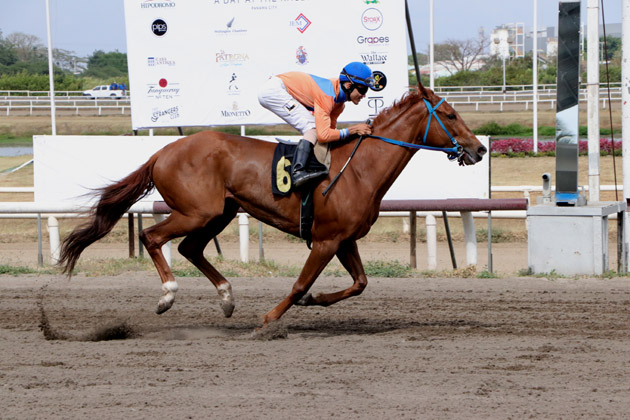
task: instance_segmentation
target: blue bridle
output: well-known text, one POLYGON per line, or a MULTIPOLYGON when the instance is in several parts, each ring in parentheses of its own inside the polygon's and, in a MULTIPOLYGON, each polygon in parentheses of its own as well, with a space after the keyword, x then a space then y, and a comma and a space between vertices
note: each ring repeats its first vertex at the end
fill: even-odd
POLYGON ((437 108, 446 100, 443 98, 433 107, 429 101, 425 98, 422 98, 428 110, 429 116, 424 135, 422 145, 405 142, 374 135, 367 135, 370 137, 378 139, 388 143, 404 147, 437 151, 441 151, 447 153, 448 160, 453 160, 458 159, 463 156, 464 151, 463 148, 451 134, 442 122, 436 113, 437 108), (434 116, 453 144, 453 147, 447 148, 430 146, 426 146, 426 142, 430 128, 431 121, 434 116))
POLYGON ((441 151, 447 153, 448 160, 458 160, 461 166, 464 164, 462 160, 464 155, 464 149, 449 132, 436 113, 436 109, 445 101, 443 97, 434 108, 427 99, 423 98, 425 104, 429 113, 429 117, 423 139, 423 144, 418 144, 410 143, 370 134, 360 136, 355 146, 348 159, 340 171, 333 179, 329 185, 323 190, 322 194, 324 197, 335 184, 350 162, 364 137, 369 137, 381 140, 388 143, 404 147, 437 151, 441 151), (448 148, 427 146, 426 143, 432 117, 436 119, 453 144, 453 147, 448 148))

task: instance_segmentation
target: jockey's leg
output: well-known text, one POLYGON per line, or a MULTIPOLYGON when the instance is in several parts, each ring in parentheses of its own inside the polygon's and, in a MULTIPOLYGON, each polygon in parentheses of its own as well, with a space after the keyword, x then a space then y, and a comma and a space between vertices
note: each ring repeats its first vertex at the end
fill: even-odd
POLYGON ((313 153, 314 146, 316 142, 316 129, 308 129, 304 134, 304 138, 298 143, 293 160, 292 171, 292 182, 295 187, 298 188, 310 181, 321 177, 328 174, 327 169, 320 170, 308 168, 308 163, 313 153))
POLYGON ((327 174, 328 170, 313 170, 308 168, 308 162, 313 152, 313 148, 317 140, 315 120, 312 112, 308 110, 299 102, 288 93, 281 79, 277 77, 271 77, 263 86, 258 96, 259 102, 263 107, 271 111, 297 130, 305 136, 298 144, 292 164, 292 182, 295 187, 298 188, 308 182, 327 174))

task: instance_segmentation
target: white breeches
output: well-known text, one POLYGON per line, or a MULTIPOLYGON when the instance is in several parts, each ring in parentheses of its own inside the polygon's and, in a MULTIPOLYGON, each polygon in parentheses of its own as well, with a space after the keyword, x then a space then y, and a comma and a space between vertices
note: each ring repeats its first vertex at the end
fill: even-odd
MULTIPOLYGON (((292 97, 287 91, 283 81, 279 78, 274 76, 264 83, 259 93, 258 98, 261 105, 275 114, 304 135, 311 130, 316 130, 314 114, 292 97)), ((315 138, 311 141, 310 136, 304 136, 314 144, 315 138)))

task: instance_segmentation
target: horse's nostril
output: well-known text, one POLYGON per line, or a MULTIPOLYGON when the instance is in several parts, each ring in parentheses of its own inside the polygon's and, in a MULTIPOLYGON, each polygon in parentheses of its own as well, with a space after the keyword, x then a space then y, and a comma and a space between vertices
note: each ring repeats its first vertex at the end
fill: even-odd
POLYGON ((484 146, 482 145, 478 148, 477 152, 481 157, 487 153, 487 148, 484 146))

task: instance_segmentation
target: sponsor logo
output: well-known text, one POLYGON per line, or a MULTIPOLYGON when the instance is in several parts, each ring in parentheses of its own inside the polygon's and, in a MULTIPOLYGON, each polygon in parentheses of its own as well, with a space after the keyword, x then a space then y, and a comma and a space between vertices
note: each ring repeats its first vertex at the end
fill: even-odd
POLYGON ((377 92, 381 91, 386 87, 387 83, 387 78, 385 74, 383 72, 379 71, 374 71, 372 75, 372 76, 374 80, 372 88, 372 90, 377 92))
POLYGON ((250 6, 251 10, 277 10, 280 6, 276 3, 302 3, 306 0, 212 0, 208 1, 214 6, 238 6, 242 5, 246 6, 250 6))
POLYGON ((373 8, 367 8, 363 13, 361 17, 361 21, 363 26, 367 29, 371 31, 377 30, 382 26, 383 20, 383 16, 381 12, 377 9, 373 8))
POLYGON ((176 6, 176 5, 175 1, 171 0, 145 0, 141 3, 140 7, 143 9, 152 8, 150 9, 157 8, 172 8, 176 6))
POLYGON ((301 65, 305 65, 309 63, 308 56, 308 54, 306 50, 303 46, 300 46, 296 51, 296 63, 301 65))
POLYGON ((235 25, 234 25, 236 18, 234 17, 228 21, 225 26, 225 28, 220 29, 216 29, 213 31, 217 34, 223 35, 234 34, 244 34, 248 32, 248 30, 246 29, 239 28, 235 25))
POLYGON ((157 36, 162 36, 166 34, 168 29, 167 26, 166 22, 162 19, 155 19, 151 25, 151 29, 153 33, 157 36))
POLYGON ((232 73, 231 77, 228 83, 228 87, 227 91, 228 95, 240 95, 240 90, 238 86, 237 77, 236 73, 232 73))
POLYGON ((357 38, 357 43, 363 45, 363 44, 374 45, 388 45, 390 41, 390 40, 389 36, 367 36, 359 35, 357 38))
POLYGON ((251 115, 251 111, 247 109, 243 110, 240 109, 238 104, 237 102, 233 102, 231 110, 221 110, 221 115, 225 118, 241 118, 246 117, 251 115))
POLYGON ((212 0, 213 5, 229 5, 233 4, 235 5, 243 3, 244 4, 250 4, 254 2, 254 0, 212 0))
POLYGON ((300 33, 304 33, 306 30, 311 24, 312 23, 304 14, 300 13, 296 19, 294 20, 294 24, 300 33))
POLYGON ((173 67, 176 65, 176 62, 166 57, 147 57, 147 65, 150 67, 158 67, 162 66, 173 67))
POLYGON ((387 53, 381 53, 372 51, 368 53, 360 53, 361 60, 364 64, 369 65, 386 64, 388 56, 387 53))
POLYGON ((149 97, 160 100, 168 99, 172 99, 180 95, 180 90, 179 83, 173 83, 162 77, 157 83, 152 83, 147 85, 147 97, 149 97))
POLYGON ((230 66, 240 66, 246 62, 250 59, 248 53, 227 53, 223 50, 221 50, 215 54, 215 59, 216 63, 219 63, 221 67, 230 66))
POLYGON ((179 106, 175 106, 170 108, 162 109, 154 108, 151 115, 151 121, 156 122, 163 117, 168 116, 171 120, 176 119, 180 117, 179 112, 179 106))
POLYGON ((297 108, 297 104, 294 100, 290 100, 287 104, 284 105, 284 107, 289 113, 291 112, 297 108))
POLYGON ((384 106, 384 100, 382 96, 377 96, 379 97, 369 97, 368 100, 368 106, 374 111, 368 116, 372 117, 377 115, 384 106))

